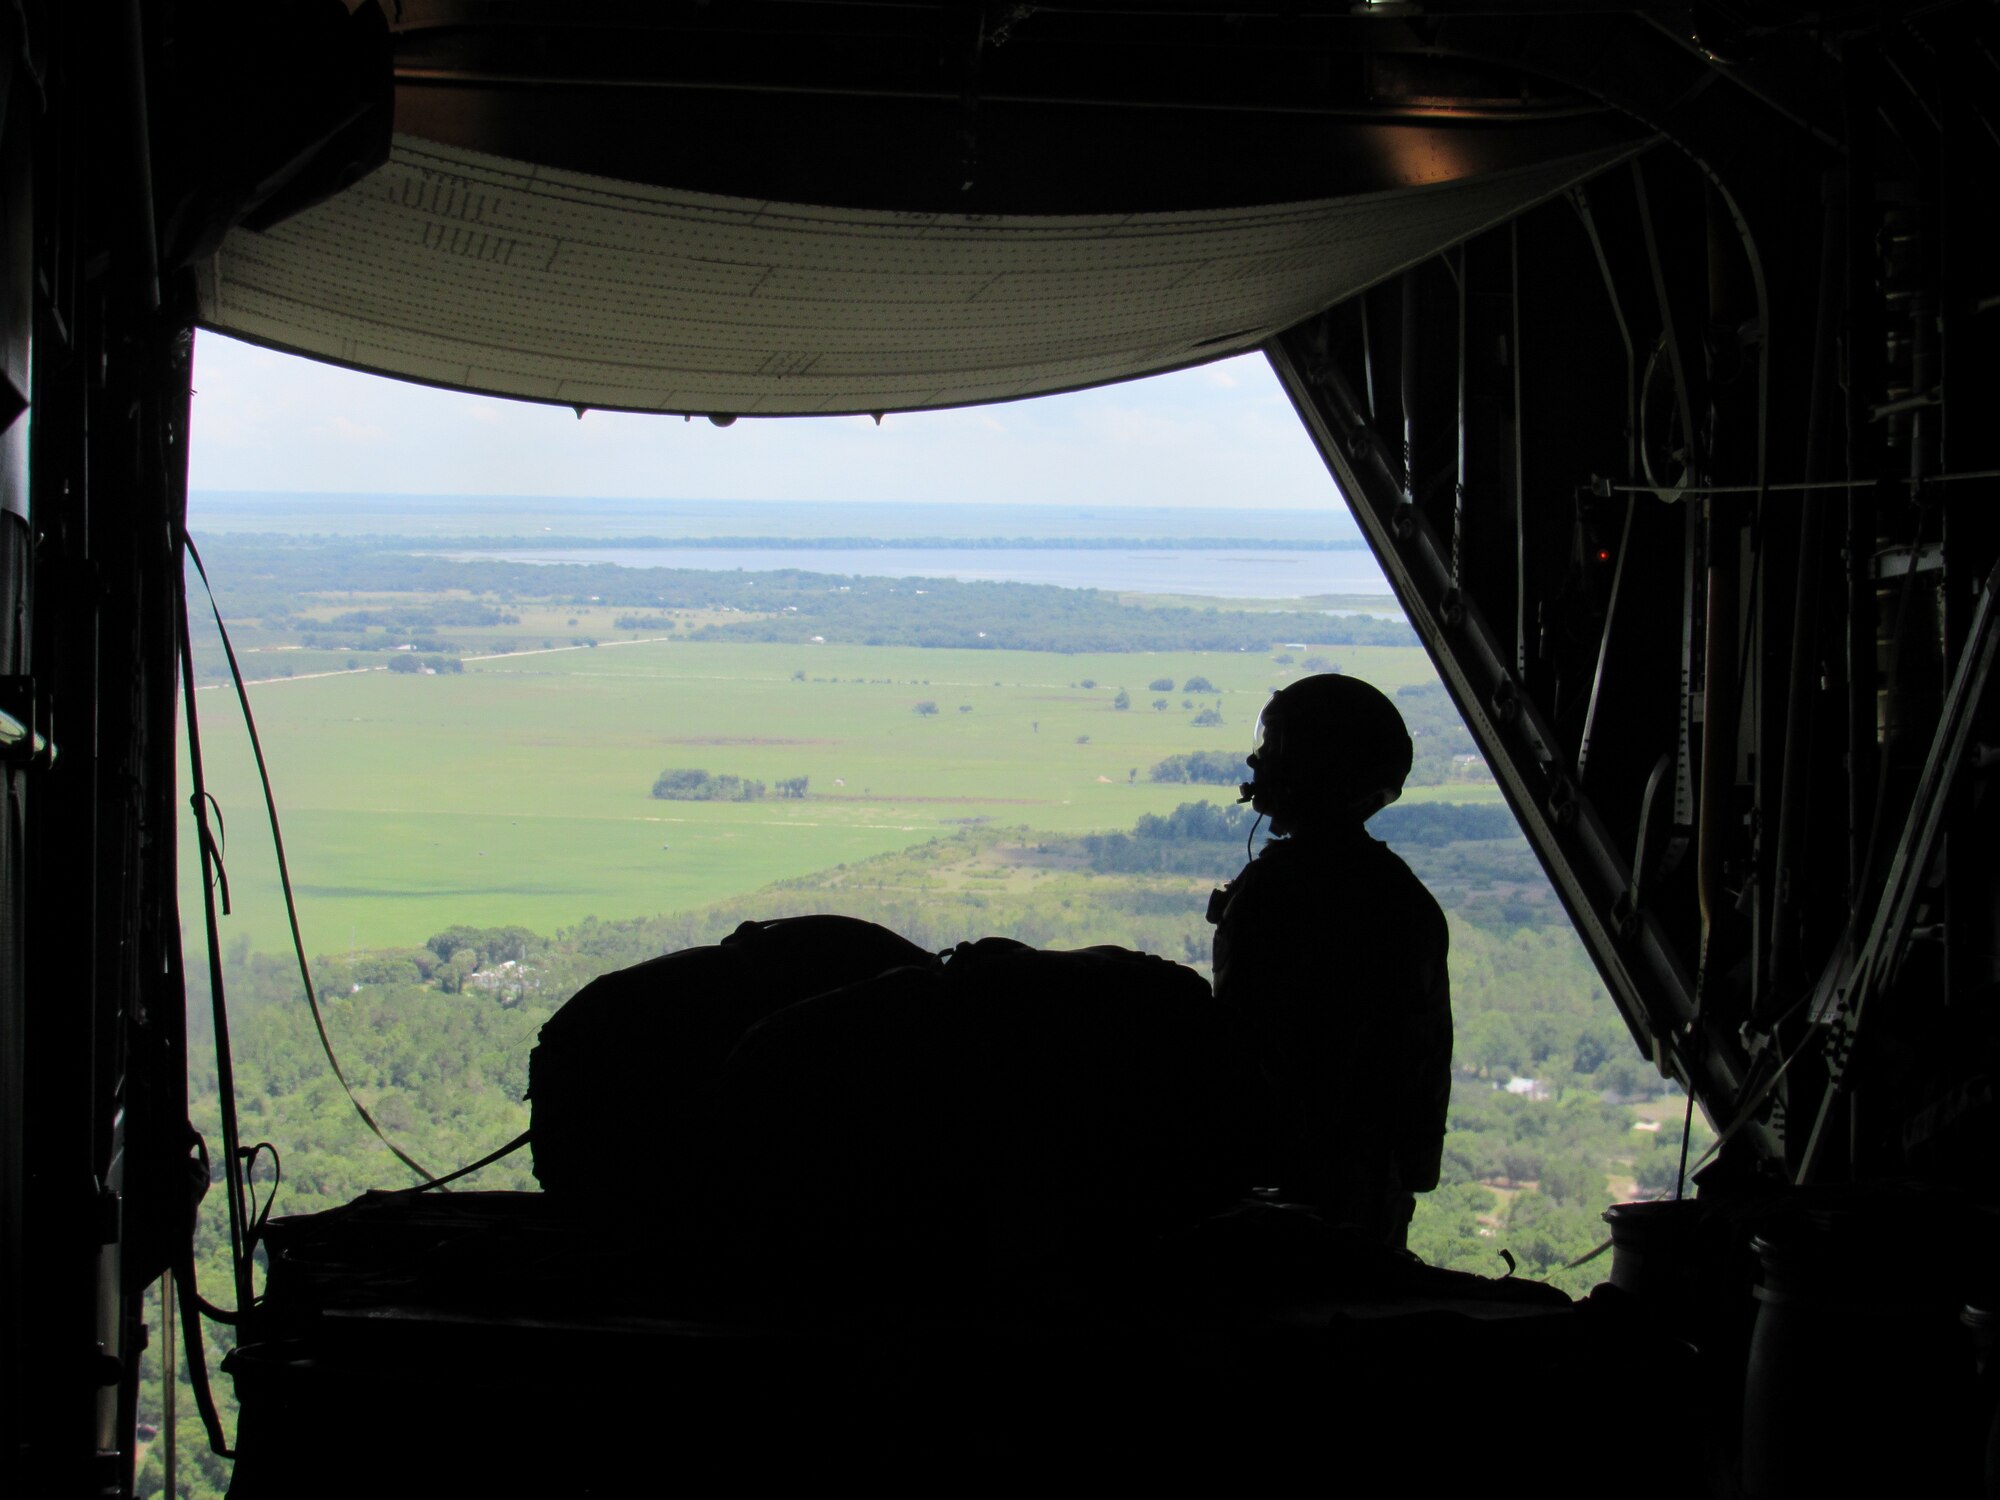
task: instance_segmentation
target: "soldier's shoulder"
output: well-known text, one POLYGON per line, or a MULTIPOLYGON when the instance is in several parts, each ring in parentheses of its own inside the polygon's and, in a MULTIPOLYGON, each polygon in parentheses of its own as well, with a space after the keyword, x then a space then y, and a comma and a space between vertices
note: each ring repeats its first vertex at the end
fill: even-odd
POLYGON ((1386 844, 1371 837, 1369 841, 1370 851, 1365 875, 1361 876, 1382 899, 1396 902, 1429 915, 1434 913, 1438 924, 1444 924, 1442 909, 1428 888, 1402 857, 1386 844))
POLYGON ((1304 868, 1299 861, 1297 850, 1287 840, 1274 840, 1268 844, 1229 881, 1212 893, 1209 910, 1209 921, 1219 923, 1232 915, 1239 923, 1248 915, 1265 911, 1275 903, 1282 904, 1299 893, 1304 868))

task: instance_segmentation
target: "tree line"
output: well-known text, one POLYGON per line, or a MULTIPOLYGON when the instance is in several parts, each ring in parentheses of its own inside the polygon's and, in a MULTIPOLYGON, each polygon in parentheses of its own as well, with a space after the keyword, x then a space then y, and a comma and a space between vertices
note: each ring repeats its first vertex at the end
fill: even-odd
MULTIPOLYGON (((761 800, 766 794, 766 783, 760 780, 739 777, 733 774, 711 775, 707 770, 692 768, 669 768, 661 772, 653 785, 651 795, 660 800, 741 802, 761 800)), ((809 776, 779 779, 774 785, 778 797, 800 799, 808 794, 809 776)))
MULTIPOLYGON (((1456 781, 1487 781, 1491 779, 1475 744, 1441 684, 1434 683, 1398 688, 1394 700, 1412 737, 1413 762, 1406 784, 1416 786, 1441 785, 1456 781)), ((1158 783, 1225 786, 1234 787, 1251 779, 1251 773, 1243 752, 1220 750, 1199 750, 1165 757, 1148 769, 1148 779, 1158 783)), ((1220 713, 1206 709, 1213 725, 1223 722, 1220 713)))
MULTIPOLYGON (((1468 921, 1492 930, 1535 929, 1567 922, 1561 906, 1508 808, 1494 804, 1394 803, 1367 822, 1368 832, 1396 850, 1446 907, 1468 921)), ((1051 858, 1081 862, 1097 874, 1177 874, 1221 880, 1242 863, 1258 816, 1248 807, 1191 801, 1164 815, 1143 814, 1129 831, 1045 839, 1039 847, 1051 858)))
MULTIPOLYGON (((816 635, 845 644, 1058 652, 1267 651, 1276 641, 1310 639, 1331 644, 1412 646, 1415 635, 1401 620, 1130 605, 1108 592, 1046 585, 850 575, 788 569, 760 572, 628 568, 612 564, 536 564, 453 559, 409 551, 410 540, 376 541, 228 534, 201 539, 226 614, 335 649, 380 649, 398 628, 422 651, 463 650, 449 628, 476 622, 456 604, 348 613, 371 616, 367 628, 336 628, 301 612, 308 596, 356 592, 475 595, 471 608, 502 616, 523 599, 609 607, 635 619, 673 609, 740 612, 744 619, 701 626, 692 639, 800 642, 816 635)), ((198 648, 212 649, 211 633, 199 632, 198 648)))
POLYGON ((463 672, 463 663, 457 656, 419 656, 412 652, 398 652, 388 663, 388 671, 406 674, 427 672, 435 674, 454 674, 463 672))

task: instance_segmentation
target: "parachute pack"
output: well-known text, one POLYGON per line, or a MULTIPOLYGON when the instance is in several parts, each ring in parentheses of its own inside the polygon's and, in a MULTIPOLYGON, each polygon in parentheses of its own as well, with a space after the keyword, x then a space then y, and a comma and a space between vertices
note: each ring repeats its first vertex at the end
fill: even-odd
POLYGON ((547 1023, 530 1061, 535 1173, 551 1195, 639 1194, 694 1218, 721 1214, 761 1240, 823 1252, 932 1253, 1010 1245, 1018 1253, 1176 1226, 1232 1203, 1249 1187, 1239 1142, 1260 1103, 1200 974, 1160 958, 1113 947, 1051 952, 992 937, 933 956, 873 923, 818 915, 745 925, 719 945, 676 953, 593 981, 547 1023))

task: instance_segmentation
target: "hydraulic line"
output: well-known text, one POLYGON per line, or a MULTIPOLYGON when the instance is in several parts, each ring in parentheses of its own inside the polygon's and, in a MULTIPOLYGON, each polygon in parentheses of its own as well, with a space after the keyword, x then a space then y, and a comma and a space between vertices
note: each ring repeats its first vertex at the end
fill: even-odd
POLYGON ((1416 286, 1417 272, 1414 267, 1402 276, 1400 387, 1403 432, 1402 458, 1403 504, 1414 509, 1416 499, 1415 455, 1417 384, 1418 303, 1416 286))
MULTIPOLYGON (((1774 866, 1775 873, 1765 1000, 1794 987, 1799 934, 1794 914, 1799 907, 1799 852, 1803 838, 1813 691, 1819 627, 1819 598, 1824 521, 1821 505, 1809 495, 1800 508, 1780 800, 1774 866)), ((1829 172, 1825 183, 1820 275, 1811 384, 1809 392, 1805 465, 1809 477, 1823 470, 1828 431, 1824 410, 1829 394, 1839 270, 1837 255, 1842 207, 1838 178, 1829 172)))
POLYGON ((1726 791, 1734 782, 1737 708, 1734 653, 1729 644, 1735 628, 1737 597, 1733 555, 1725 561, 1717 558, 1719 528, 1711 515, 1706 595, 1704 705, 1698 798, 1698 897, 1705 954, 1721 901, 1721 852, 1728 811, 1726 791))

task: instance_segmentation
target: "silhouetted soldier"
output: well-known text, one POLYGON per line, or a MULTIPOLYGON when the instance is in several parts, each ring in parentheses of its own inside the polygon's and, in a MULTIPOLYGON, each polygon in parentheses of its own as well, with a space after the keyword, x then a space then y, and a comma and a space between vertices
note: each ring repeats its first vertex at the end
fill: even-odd
POLYGON ((1403 1245, 1416 1194, 1436 1186, 1448 1098, 1452 1032, 1446 959, 1449 933, 1438 905, 1399 857, 1364 831, 1365 820, 1399 796, 1412 762, 1411 738, 1393 703, 1364 681, 1332 674, 1307 677, 1275 694, 1259 719, 1243 797, 1272 819, 1272 841, 1213 901, 1215 993, 1274 1086, 1284 1127, 1264 1147, 1259 1179, 1394 1247, 1403 1245))

